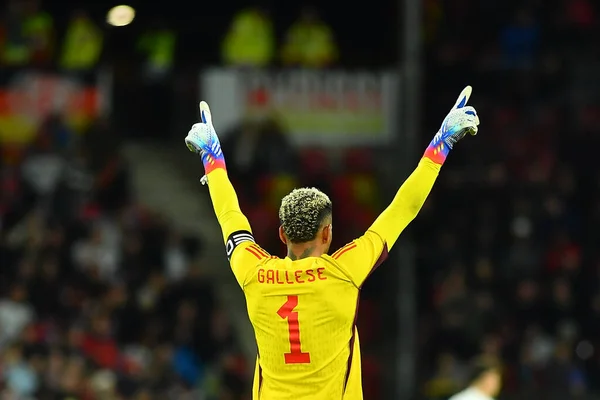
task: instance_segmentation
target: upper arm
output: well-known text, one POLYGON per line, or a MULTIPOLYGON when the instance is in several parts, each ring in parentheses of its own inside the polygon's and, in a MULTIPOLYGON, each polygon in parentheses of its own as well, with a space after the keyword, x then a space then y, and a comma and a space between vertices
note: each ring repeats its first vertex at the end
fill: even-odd
POLYGON ((387 258, 388 252, 387 244, 378 234, 373 231, 369 230, 361 237, 349 243, 338 250, 331 256, 338 264, 357 287, 361 286, 369 275, 387 258))
POLYGON ((401 233, 417 215, 424 203, 434 184, 439 172, 440 166, 425 157, 413 172, 400 187, 390 205, 382 212, 368 230, 379 235, 386 243, 390 250, 401 233))
POLYGON ((257 265, 271 258, 271 255, 257 245, 251 232, 247 230, 239 230, 230 234, 226 242, 226 253, 233 273, 240 286, 243 288, 248 274, 255 269, 257 265))

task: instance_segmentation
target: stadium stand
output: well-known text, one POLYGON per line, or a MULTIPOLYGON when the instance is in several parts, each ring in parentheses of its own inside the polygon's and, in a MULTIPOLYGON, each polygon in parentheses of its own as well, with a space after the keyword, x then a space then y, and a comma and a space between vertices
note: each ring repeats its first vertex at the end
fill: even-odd
POLYGON ((247 392, 245 362, 237 350, 228 321, 214 294, 212 285, 195 261, 202 250, 202 241, 179 232, 158 213, 136 202, 129 180, 129 167, 120 157, 119 143, 111 140, 111 130, 90 131, 80 143, 58 119, 51 128, 41 131, 36 142, 24 152, 5 145, 2 149, 2 189, 0 193, 0 359, 0 399, 85 399, 118 398, 144 399, 151 395, 166 399, 233 398, 247 392))
MULTIPOLYGON (((552 399, 597 398, 598 336, 595 326, 598 301, 598 232, 599 176, 592 154, 600 143, 598 132, 600 113, 597 81, 589 72, 598 63, 598 48, 585 36, 600 29, 593 1, 572 1, 516 4, 503 18, 492 17, 497 1, 469 9, 447 5, 445 18, 452 16, 452 24, 442 23, 428 50, 428 87, 445 88, 452 82, 471 82, 477 88, 476 101, 483 121, 475 151, 457 151, 413 230, 417 242, 420 303, 420 375, 423 381, 422 397, 428 399, 445 399, 464 385, 469 360, 482 353, 504 361, 504 399, 552 399), (462 35, 454 30, 477 14, 477 36, 462 35), (438 225, 439 218, 447 218, 443 228, 438 225)), ((449 87, 446 95, 426 96, 427 115, 444 110, 445 102, 452 94, 449 87)), ((434 129, 433 121, 424 121, 424 126, 434 129)))

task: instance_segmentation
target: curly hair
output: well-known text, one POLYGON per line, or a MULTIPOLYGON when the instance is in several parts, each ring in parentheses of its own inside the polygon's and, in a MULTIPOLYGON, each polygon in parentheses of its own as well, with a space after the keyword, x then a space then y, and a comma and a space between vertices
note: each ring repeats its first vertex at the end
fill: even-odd
POLYGON ((281 204, 279 211, 279 218, 285 234, 288 240, 292 243, 304 243, 315 239, 324 219, 332 214, 332 203, 328 196, 316 188, 300 188, 295 189, 283 198, 281 204))

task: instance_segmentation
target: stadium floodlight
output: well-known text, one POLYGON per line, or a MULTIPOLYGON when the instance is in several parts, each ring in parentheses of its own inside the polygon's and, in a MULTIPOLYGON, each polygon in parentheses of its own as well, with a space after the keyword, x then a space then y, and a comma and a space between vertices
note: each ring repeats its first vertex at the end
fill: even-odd
POLYGON ((110 9, 107 14, 107 23, 113 26, 120 27, 129 25, 133 21, 135 17, 135 10, 131 6, 127 5, 119 5, 110 9))

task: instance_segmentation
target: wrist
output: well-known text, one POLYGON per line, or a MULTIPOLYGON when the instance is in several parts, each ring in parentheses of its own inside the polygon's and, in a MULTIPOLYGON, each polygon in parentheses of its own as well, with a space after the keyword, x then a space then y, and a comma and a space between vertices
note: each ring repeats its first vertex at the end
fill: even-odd
POLYGON ((451 149, 441 138, 440 135, 436 135, 427 148, 424 153, 423 157, 429 159, 433 162, 437 164, 442 165, 445 161, 451 149))
POLYGON ((214 155, 207 152, 203 152, 201 156, 205 171, 205 174, 208 174, 213 171, 217 169, 222 169, 226 171, 226 167, 224 158, 222 152, 221 152, 220 156, 216 157, 214 155))

